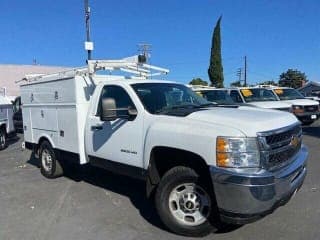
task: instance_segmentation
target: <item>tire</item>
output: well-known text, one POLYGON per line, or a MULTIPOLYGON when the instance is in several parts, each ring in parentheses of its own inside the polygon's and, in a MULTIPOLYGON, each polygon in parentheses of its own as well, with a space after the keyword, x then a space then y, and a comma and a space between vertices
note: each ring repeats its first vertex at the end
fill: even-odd
POLYGON ((302 125, 307 126, 309 126, 315 121, 311 120, 304 120, 306 121, 302 121, 302 125))
POLYGON ((212 219, 216 219, 217 215, 217 208, 213 197, 212 190, 210 191, 209 187, 199 181, 199 175, 192 169, 187 167, 179 166, 171 169, 163 176, 156 191, 155 200, 156 209, 162 221, 168 229, 175 233, 182 235, 196 237, 205 236, 212 232, 217 231, 217 229, 213 224, 212 219), (193 216, 201 216, 198 220, 193 216), (199 215, 192 215, 195 213, 202 213, 199 215))
POLYGON ((4 128, 0 128, 0 150, 2 150, 6 148, 7 146, 7 141, 6 143, 7 137, 7 136, 6 132, 4 128))
POLYGON ((56 156, 55 152, 52 147, 50 143, 47 141, 45 141, 41 143, 40 148, 40 156, 39 154, 40 166, 41 174, 45 177, 51 179, 59 177, 63 175, 63 169, 61 165, 56 156))

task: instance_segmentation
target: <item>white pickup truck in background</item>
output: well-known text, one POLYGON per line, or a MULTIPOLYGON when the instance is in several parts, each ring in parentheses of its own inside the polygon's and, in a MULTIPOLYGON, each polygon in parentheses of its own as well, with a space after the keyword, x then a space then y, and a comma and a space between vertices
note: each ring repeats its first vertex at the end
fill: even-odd
POLYGON ((15 130, 13 122, 13 108, 11 100, 11 98, 6 95, 6 89, 4 88, 0 88, 0 150, 3 150, 7 145, 7 138, 14 134, 15 130))
POLYGON ((261 108, 269 109, 282 110, 280 111, 292 112, 292 104, 279 101, 276 96, 273 92, 263 88, 259 87, 241 87, 237 88, 231 88, 227 90, 229 95, 233 100, 234 102, 242 104, 245 103, 245 104, 261 108))
POLYGON ((272 87, 268 88, 271 89, 277 96, 280 101, 292 104, 293 110, 293 112, 300 121, 305 125, 309 125, 311 124, 318 119, 320 115, 320 111, 319 102, 310 99, 306 99, 300 92, 292 88, 284 87, 272 87))
POLYGON ((285 204, 302 185, 306 174, 307 150, 302 143, 302 133, 299 121, 290 113, 265 109, 235 108, 218 107, 202 98, 182 84, 169 81, 146 79, 160 72, 150 73, 151 69, 165 73, 169 71, 154 66, 125 59, 121 60, 88 61, 88 67, 76 69, 60 73, 29 78, 21 86, 21 94, 25 144, 26 148, 31 149, 39 156, 42 174, 49 179, 63 175, 65 161, 75 160, 80 164, 92 164, 118 173, 140 178, 146 180, 146 195, 154 198, 157 211, 164 224, 172 231, 179 234, 191 236, 202 236, 220 228, 223 223, 231 223, 242 224, 254 221, 270 213, 278 207, 285 204), (128 77, 97 74, 98 70, 120 70, 135 73, 137 77, 128 77))

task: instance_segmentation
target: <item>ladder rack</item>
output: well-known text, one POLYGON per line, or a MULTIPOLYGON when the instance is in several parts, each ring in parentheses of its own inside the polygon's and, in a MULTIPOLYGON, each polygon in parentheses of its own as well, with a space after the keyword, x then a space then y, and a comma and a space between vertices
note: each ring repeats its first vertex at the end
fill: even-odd
POLYGON ((194 90, 199 89, 216 89, 216 87, 209 86, 199 85, 193 85, 189 84, 188 86, 192 89, 194 90))
POLYGON ((73 77, 77 75, 87 75, 91 76, 95 74, 99 71, 107 71, 110 73, 104 75, 111 76, 113 71, 121 71, 127 73, 134 74, 131 76, 118 76, 124 79, 146 79, 150 78, 154 76, 165 75, 169 73, 169 70, 167 69, 155 66, 144 63, 139 63, 138 56, 134 56, 118 60, 88 60, 86 67, 75 68, 51 74, 33 74, 27 75, 21 80, 16 81, 16 83, 23 81, 25 81, 29 83, 42 80, 46 80, 49 81, 54 79, 61 78, 60 79, 73 77))

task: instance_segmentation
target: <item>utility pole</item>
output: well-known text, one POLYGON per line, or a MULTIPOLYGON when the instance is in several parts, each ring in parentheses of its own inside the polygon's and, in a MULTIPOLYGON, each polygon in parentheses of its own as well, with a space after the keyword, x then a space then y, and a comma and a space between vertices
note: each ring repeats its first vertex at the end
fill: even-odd
POLYGON ((93 42, 91 42, 90 37, 90 9, 88 0, 84 0, 85 10, 85 17, 86 31, 86 35, 85 50, 87 50, 87 55, 88 53, 87 60, 91 60, 91 55, 93 48, 93 42))
POLYGON ((244 85, 246 88, 247 84, 247 56, 245 56, 244 59, 245 63, 244 61, 244 85))

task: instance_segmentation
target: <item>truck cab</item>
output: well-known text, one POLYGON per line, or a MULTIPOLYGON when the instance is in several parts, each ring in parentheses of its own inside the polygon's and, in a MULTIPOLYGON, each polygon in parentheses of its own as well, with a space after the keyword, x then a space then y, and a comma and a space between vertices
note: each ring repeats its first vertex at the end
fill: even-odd
POLYGON ((271 91, 267 89, 258 87, 242 87, 238 88, 232 88, 228 89, 228 93, 235 103, 245 103, 249 105, 261 108, 270 109, 280 110, 282 111, 291 112, 292 108, 290 103, 282 102, 278 100, 276 95, 271 91))
POLYGON ((90 164, 119 173, 142 179, 146 182, 146 196, 153 199, 160 219, 172 232, 189 236, 203 236, 219 229, 226 223, 244 224, 254 221, 270 213, 280 206, 285 204, 301 187, 305 178, 308 152, 302 141, 302 133, 300 123, 291 113, 258 108, 227 108, 218 106, 199 96, 183 84, 170 81, 148 79, 149 75, 144 76, 151 66, 126 60, 90 60, 87 68, 70 70, 60 73, 28 79, 21 86, 21 93, 25 143, 26 147, 33 150, 39 158, 41 173, 48 178, 55 178, 63 175, 64 163, 74 157, 79 164, 90 164), (134 69, 139 70, 138 75, 129 79, 127 76, 97 75, 96 70, 112 70, 127 69, 130 73, 134 69))
POLYGON ((308 125, 312 124, 312 123, 318 119, 320 115, 320 111, 319 102, 310 99, 306 99, 300 92, 292 88, 284 87, 271 87, 270 89, 274 92, 279 100, 286 103, 292 104, 293 110, 293 112, 296 116, 303 124, 308 125))

